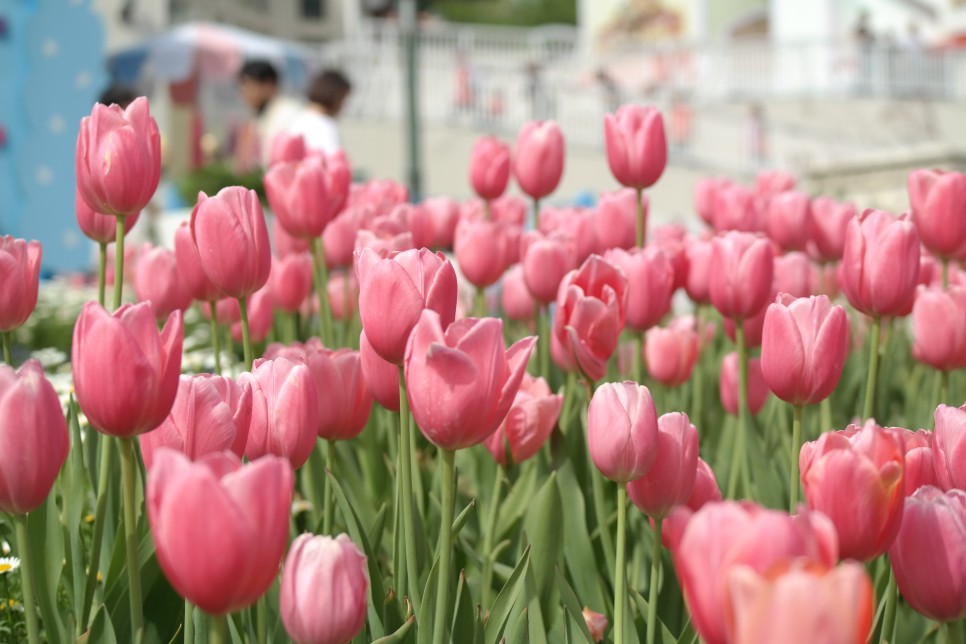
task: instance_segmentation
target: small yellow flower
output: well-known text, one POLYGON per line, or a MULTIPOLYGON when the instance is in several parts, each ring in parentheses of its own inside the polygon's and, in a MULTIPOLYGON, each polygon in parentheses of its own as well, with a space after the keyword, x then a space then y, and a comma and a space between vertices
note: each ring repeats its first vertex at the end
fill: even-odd
POLYGON ((96 575, 96 579, 98 582, 102 582, 104 578, 102 573, 99 570, 96 575))
POLYGON ((85 515, 84 519, 86 523, 91 523, 93 522, 95 518, 94 514, 90 513, 86 515, 85 515))
POLYGON ((16 600, 11 598, 10 600, 9 598, 8 605, 12 608, 13 608, 17 606, 17 602, 16 600))

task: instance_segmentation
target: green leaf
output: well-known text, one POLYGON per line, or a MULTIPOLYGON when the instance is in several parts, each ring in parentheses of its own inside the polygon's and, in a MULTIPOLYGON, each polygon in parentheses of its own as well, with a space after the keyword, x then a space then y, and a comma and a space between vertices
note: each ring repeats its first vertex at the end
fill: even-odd
POLYGON ((474 608, 469 590, 466 585, 465 574, 461 571, 457 588, 452 634, 453 642, 472 642, 477 627, 474 608))
POLYGON ((562 513, 563 529, 563 549, 567 569, 581 603, 595 610, 601 611, 610 604, 601 587, 600 563, 596 561, 586 522, 586 509, 583 492, 580 488, 575 475, 573 461, 568 460, 560 465, 556 471, 560 497, 567 500, 567 511, 562 513))
POLYGON ((484 631, 484 641, 488 644, 497 644, 513 607, 525 584, 526 574, 529 569, 530 553, 530 547, 528 546, 507 582, 497 597, 490 611, 484 631))
POLYGON ((529 644, 529 615, 528 608, 524 606, 516 619, 512 624, 508 634, 505 639, 506 644, 529 644))
POLYGON ((577 626, 580 633, 583 637, 583 641, 587 644, 594 644, 593 639, 587 627, 579 600, 558 566, 555 569, 555 577, 559 592, 566 612, 577 626))
POLYGON ((393 644, 403 642, 407 636, 412 626, 415 622, 415 616, 410 616, 402 626, 395 632, 387 636, 374 640, 372 644, 393 644))
POLYGON ((48 633, 48 639, 55 641, 65 639, 65 633, 57 602, 58 587, 64 565, 65 556, 63 531, 58 514, 57 502, 51 493, 40 507, 28 515, 27 520, 30 552, 35 568, 33 575, 35 586, 35 594, 40 605, 41 615, 51 615, 52 624, 50 619, 46 620, 43 626, 48 633))
POLYGON ((524 514, 532 501, 534 488, 536 483, 536 461, 532 459, 522 465, 520 476, 510 488, 506 497, 500 505, 500 515, 498 519, 496 532, 493 537, 493 543, 501 541, 501 536, 509 532, 513 526, 524 514))
POLYGON ((452 526, 452 534, 453 542, 456 542, 469 516, 475 508, 476 500, 472 498, 469 503, 460 513, 456 518, 452 526))
POLYGON ((86 640, 87 644, 117 644, 115 632, 108 612, 103 605, 98 611, 92 623, 90 632, 86 640))
POLYGON ((524 520, 524 528, 531 548, 530 563, 530 570, 543 612, 549 612, 554 589, 554 571, 562 553, 563 543, 560 537, 563 526, 563 509, 556 479, 556 473, 551 473, 534 498, 524 520))
MULTIPOLYGON (((639 619, 642 623, 646 621, 646 617, 648 613, 648 603, 642 595, 632 588, 628 588, 628 594, 637 611, 639 619)), ((673 644, 677 642, 676 638, 658 616, 658 621, 659 627, 656 631, 656 635, 658 644, 673 644)))
POLYGON ((425 583, 421 600, 421 605, 417 617, 417 644, 431 644, 433 639, 433 629, 438 581, 437 583, 438 571, 438 558, 436 558, 430 570, 425 583))

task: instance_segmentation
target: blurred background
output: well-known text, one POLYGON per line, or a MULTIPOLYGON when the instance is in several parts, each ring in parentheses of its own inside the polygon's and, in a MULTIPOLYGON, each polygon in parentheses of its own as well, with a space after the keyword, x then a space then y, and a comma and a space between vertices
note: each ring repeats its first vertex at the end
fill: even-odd
POLYGON ((74 223, 74 150, 78 123, 106 88, 117 84, 148 96, 162 131, 165 174, 143 235, 163 242, 198 194, 232 183, 258 184, 264 151, 251 144, 258 115, 241 97, 238 74, 247 60, 266 60, 279 72, 279 93, 303 101, 315 73, 334 67, 350 79, 351 91, 337 121, 340 141, 358 178, 390 178, 409 184, 413 196, 470 196, 466 170, 472 141, 483 132, 511 140, 529 119, 557 119, 568 139, 565 179, 550 201, 592 204, 599 191, 616 189, 603 155, 603 114, 629 102, 656 104, 664 113, 671 153, 668 169, 650 194, 654 221, 690 221, 693 188, 699 176, 724 175, 747 181, 765 167, 794 171, 805 190, 896 211, 906 210, 905 177, 913 167, 966 168, 961 142, 966 141, 966 0, 305 0, 0 0, 0 233, 42 240, 47 270, 87 269, 92 251, 74 223))

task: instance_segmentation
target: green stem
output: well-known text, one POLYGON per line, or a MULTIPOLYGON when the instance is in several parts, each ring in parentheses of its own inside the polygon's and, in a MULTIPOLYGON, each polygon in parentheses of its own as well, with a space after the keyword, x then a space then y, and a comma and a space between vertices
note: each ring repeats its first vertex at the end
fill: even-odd
POLYGON ((827 397, 820 402, 820 420, 819 435, 824 432, 828 431, 832 429, 832 419, 831 402, 830 397, 827 397))
POLYGON ((889 579, 886 594, 886 603, 880 636, 880 644, 890 643, 891 644, 895 642, 894 635, 896 630, 897 602, 897 596, 898 594, 896 581, 890 565, 889 572, 889 579))
POLYGON ((644 371, 645 367, 643 358, 644 340, 644 332, 635 333, 634 343, 633 366, 634 371, 633 376, 638 384, 643 384, 645 375, 644 371))
POLYGON ((646 239, 645 228, 646 222, 642 201, 643 189, 637 187, 636 192, 637 231, 637 247, 643 247, 646 239))
MULTIPOLYGON (((329 476, 323 475, 323 501, 324 505, 323 534, 328 535, 332 535, 332 530, 334 518, 334 496, 332 487, 329 481, 329 476)), ((325 462, 325 467, 330 473, 334 473, 334 458, 335 446, 332 441, 324 440, 325 462)))
POLYGON ((11 366, 13 365, 12 358, 12 349, 11 332, 0 332, 0 337, 2 339, 4 362, 11 366))
POLYGON ((738 478, 740 473, 744 494, 750 494, 750 488, 748 478, 748 469, 746 449, 748 426, 748 354, 741 320, 735 320, 735 337, 737 348, 739 367, 738 427, 732 455, 731 469, 729 473, 728 498, 735 499, 738 488, 738 478))
POLYGON ((948 288, 949 262, 948 258, 942 258, 942 286, 944 290, 948 288))
POLYGON ((490 220, 492 217, 492 207, 490 199, 483 199, 483 210, 484 220, 490 220))
MULTIPOLYGON (((625 553, 626 533, 626 485, 618 482, 617 487, 617 522, 616 551, 614 583, 614 644, 624 644, 624 633, 625 619, 624 615, 626 599, 625 581, 626 569, 625 553)), ((598 527, 603 533, 606 527, 602 525, 598 527)))
POLYGON ((450 614, 448 608, 449 599, 448 594, 450 583, 450 571, 452 555, 453 539, 452 527, 454 516, 454 487, 455 479, 454 464, 455 450, 440 449, 441 473, 441 496, 442 502, 439 541, 439 572, 433 632, 433 644, 442 644, 445 640, 446 621, 450 614))
POLYGON ((950 397, 950 375, 948 371, 944 370, 940 372, 940 394, 938 404, 949 403, 950 397))
POLYGON ((99 434, 100 448, 97 494, 91 551, 91 558, 89 563, 80 628, 83 632, 87 630, 91 610, 97 582, 97 577, 101 554, 105 526, 108 494, 107 489, 112 477, 111 469, 112 459, 111 451, 113 442, 110 436, 99 434))
POLYGON ((489 608, 494 561, 493 548, 502 491, 503 475, 502 468, 497 464, 493 488, 490 498, 490 505, 487 516, 482 555, 484 559, 483 566, 482 595, 482 604, 484 615, 489 608))
MULTIPOLYGON (((705 350, 699 352, 692 374, 692 384, 691 421, 700 431, 703 426, 702 416, 703 414, 703 407, 704 371, 703 367, 705 350)), ((704 306, 698 304, 696 312, 696 331, 700 339, 702 335, 704 306)))
POLYGON ((538 344, 539 370, 540 376, 546 380, 549 387, 550 383, 550 318, 549 307, 545 305, 541 305, 538 310, 538 344))
MULTIPOLYGON (((399 474, 402 486, 402 503, 405 552, 409 598, 417 614, 421 599, 419 589, 419 573, 416 560, 416 545, 414 521, 413 474, 413 459, 409 409, 404 369, 401 364, 399 370, 400 398, 400 407, 399 411, 400 425, 399 455, 400 467, 399 474)), ((400 588, 401 593, 406 589, 400 588)))
POLYGON ((576 372, 567 372, 562 409, 559 424, 562 431, 565 432, 569 431, 571 417, 574 408, 573 404, 576 393, 576 382, 577 376, 576 372))
POLYGON ((281 314, 285 317, 286 324, 285 327, 286 343, 290 344, 296 341, 298 337, 296 313, 292 312, 293 313, 285 313, 281 314))
POLYGON ((208 644, 229 644, 229 638, 227 620, 227 616, 223 615, 215 616, 209 614, 209 619, 208 644))
POLYGON ((132 641, 138 641, 143 625, 143 608, 138 548, 136 490, 136 447, 134 438, 121 438, 120 444, 125 544, 126 550, 132 634, 132 641))
POLYGON ((963 644, 962 622, 947 622, 942 624, 941 628, 944 634, 944 641, 948 644, 963 644))
POLYGON ((475 292, 474 309, 474 313, 475 317, 480 318, 486 317, 487 313, 487 307, 485 290, 481 287, 477 287, 475 292))
POLYGON ((242 330, 243 342, 243 352, 245 364, 245 370, 250 371, 253 366, 253 356, 251 344, 248 315, 247 297, 240 297, 238 301, 240 309, 240 318, 242 330))
POLYGON ((258 644, 267 644, 268 638, 268 619, 267 600, 264 595, 258 599, 256 606, 257 632, 257 640, 258 644))
POLYGON ((123 291, 124 265, 125 220, 124 215, 116 215, 115 263, 114 285, 113 296, 113 309, 116 310, 121 306, 123 291))
POLYGON ((316 283, 316 288, 319 301, 320 310, 321 332, 323 344, 327 347, 332 347, 332 320, 330 306, 328 298, 328 270, 325 257, 324 246, 321 238, 314 238, 311 242, 311 247, 317 274, 316 283))
POLYGON ((23 595, 24 617, 26 624, 29 644, 39 644, 40 639, 33 585, 34 570, 32 556, 30 552, 30 540, 26 515, 17 514, 13 516, 14 520, 19 553, 23 570, 21 574, 21 583, 23 595))
POLYGON ((798 496, 800 484, 799 479, 799 454, 801 443, 801 436, 803 417, 803 405, 793 405, 793 418, 792 439, 790 459, 790 469, 789 486, 790 490, 789 505, 789 513, 794 515, 798 500, 798 496))
POLYGON ((607 569, 614 570, 616 565, 616 559, 614 549, 614 545, 608 537, 609 533, 607 527, 609 523, 604 501, 604 477, 592 462, 589 464, 596 521, 598 525, 598 533, 607 569))
POLYGON ((653 542, 652 546, 651 569, 648 603, 647 630, 646 644, 651 644, 655 642, 657 618, 657 607, 659 596, 659 582, 662 563, 661 558, 661 551, 662 519, 659 517, 654 519, 653 542))
POLYGON ((194 644, 194 633, 193 610, 193 606, 190 601, 186 599, 184 605, 184 644, 194 644))
POLYGON ((215 372, 218 376, 222 373, 221 364, 220 343, 219 326, 217 316, 217 301, 213 300, 209 302, 210 322, 210 332, 212 340, 212 346, 214 353, 214 358, 215 372))
POLYGON ((539 227, 540 200, 540 199, 536 197, 533 201, 533 229, 538 231, 539 227))
POLYGON ((105 306, 106 288, 107 243, 99 243, 98 280, 98 303, 103 307, 105 306))
POLYGON ((865 399, 862 419, 866 420, 873 417, 877 380, 879 360, 879 351, 881 327, 881 318, 874 316, 871 332, 869 366, 867 376, 865 399))

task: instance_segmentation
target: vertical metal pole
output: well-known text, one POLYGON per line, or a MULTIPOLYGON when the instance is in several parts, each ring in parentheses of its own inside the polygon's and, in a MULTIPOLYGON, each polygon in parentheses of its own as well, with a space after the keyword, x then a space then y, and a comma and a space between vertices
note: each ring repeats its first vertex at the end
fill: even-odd
POLYGON ((421 176, 418 98, 417 52, 418 40, 417 6, 416 0, 400 0, 399 5, 400 27, 405 57, 405 101, 407 165, 407 181, 412 203, 420 201, 422 193, 421 176))

